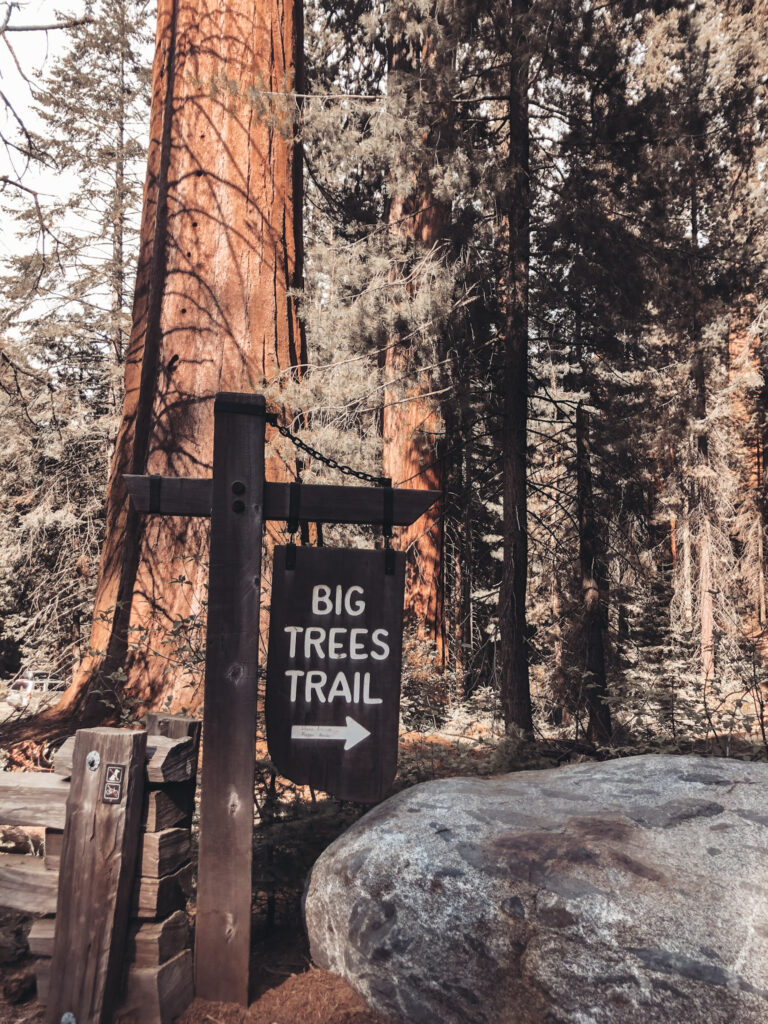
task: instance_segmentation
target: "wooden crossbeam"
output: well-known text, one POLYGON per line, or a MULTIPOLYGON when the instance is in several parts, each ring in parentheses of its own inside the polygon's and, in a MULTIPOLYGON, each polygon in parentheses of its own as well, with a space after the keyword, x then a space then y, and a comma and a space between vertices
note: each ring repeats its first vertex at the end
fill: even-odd
POLYGON ((19 772, 0 772, 0 824, 7 825, 36 826, 48 826, 63 829, 66 818, 66 804, 71 785, 58 775, 47 773, 19 772))
POLYGON ((11 854, 0 854, 0 906, 22 910, 28 913, 51 914, 56 912, 59 873, 46 869, 43 858, 11 854))
MULTIPOLYGON (((301 485, 299 518, 310 522, 351 524, 360 523, 381 526, 384 519, 384 488, 328 485, 301 485)), ((183 478, 124 475, 126 486, 137 512, 167 515, 210 516, 214 481, 209 478, 183 478), (153 507, 151 489, 155 489, 155 502, 153 507)), ((441 491, 394 488, 393 494, 392 522, 394 526, 407 526, 416 520, 441 498, 441 491)), ((275 521, 288 520, 290 484, 264 482, 264 519, 275 521)))

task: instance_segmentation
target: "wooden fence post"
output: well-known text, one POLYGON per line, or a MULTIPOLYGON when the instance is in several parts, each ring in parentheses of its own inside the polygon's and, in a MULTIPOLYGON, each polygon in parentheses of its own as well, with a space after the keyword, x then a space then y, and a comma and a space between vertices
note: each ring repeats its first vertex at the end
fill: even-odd
POLYGON ((204 701, 197 915, 195 946, 195 993, 206 1000, 248 1003, 251 923, 256 713, 264 475, 265 401, 262 395, 222 394, 215 398, 209 590, 204 701))
POLYGON ((78 730, 74 746, 72 777, 62 852, 50 984, 46 1014, 47 1024, 59 1024, 63 1014, 69 1011, 79 1024, 107 1024, 119 994, 135 871, 143 793, 146 733, 108 728, 78 730))

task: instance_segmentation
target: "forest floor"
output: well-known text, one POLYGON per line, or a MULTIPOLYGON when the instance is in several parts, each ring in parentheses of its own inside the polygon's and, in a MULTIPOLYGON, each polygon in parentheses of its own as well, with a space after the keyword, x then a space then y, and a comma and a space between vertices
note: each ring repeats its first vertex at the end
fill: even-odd
MULTIPOLYGON (((257 760, 257 802, 262 825, 254 831, 254 878, 263 880, 254 890, 251 1003, 247 1009, 235 1004, 213 1003, 196 999, 178 1020, 178 1024, 390 1024, 388 1019, 372 1011, 343 980, 312 965, 302 919, 301 898, 308 872, 321 852, 368 809, 362 805, 350 804, 308 793, 281 780, 271 791, 277 802, 271 812, 264 799, 270 783, 266 762, 257 760)), ((402 734, 396 789, 431 779, 459 775, 487 775, 499 772, 541 768, 632 753, 667 752, 764 759, 767 751, 742 738, 725 750, 710 741, 686 743, 669 750, 669 745, 636 744, 617 751, 598 751, 584 742, 547 740, 534 743, 501 737, 487 728, 463 723, 458 731, 402 734)), ((43 1024, 44 1011, 34 996, 34 959, 27 955, 9 966, 0 966, 0 1024, 43 1024)), ((0 958, 3 952, 3 930, 21 917, 0 910, 0 958)), ((194 923, 194 902, 187 908, 194 923)), ((256 756, 267 753, 258 743, 256 756)))
MULTIPOLYGON (((248 1009, 233 1003, 218 1003, 195 999, 179 1019, 177 1024, 390 1024, 389 1019, 370 1010, 360 996, 340 978, 311 966, 305 939, 298 928, 286 926, 267 935, 257 936, 253 946, 253 973, 256 983, 248 1009)), ((36 1001, 33 977, 35 960, 28 956, 11 966, 0 967, 0 1024, 44 1024, 45 1008, 36 1001)), ((0 913, 0 922, 9 915, 0 913)))
MULTIPOLYGON (((360 996, 340 978, 311 966, 305 940, 299 928, 286 926, 266 936, 257 936, 253 946, 253 975, 256 980, 252 1001, 247 1009, 233 1003, 218 1003, 195 999, 179 1019, 177 1024, 390 1024, 389 1019, 370 1010, 360 996)), ((11 966, 0 967, 0 1024, 43 1024, 46 1010, 36 1001, 33 977, 35 960, 28 956, 11 966)))
POLYGON ((390 1020, 368 1008, 363 999, 339 977, 312 966, 306 941, 300 920, 293 920, 267 934, 257 934, 252 947, 252 963, 251 974, 255 984, 251 1003, 247 1009, 234 1004, 209 1002, 196 998, 176 1024, 390 1024, 390 1020))

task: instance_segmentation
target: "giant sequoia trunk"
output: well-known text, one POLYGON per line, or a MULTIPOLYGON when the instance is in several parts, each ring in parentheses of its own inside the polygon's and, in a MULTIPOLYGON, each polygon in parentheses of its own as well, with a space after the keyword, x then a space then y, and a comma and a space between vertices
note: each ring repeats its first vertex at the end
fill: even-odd
POLYGON ((512 0, 508 118, 510 131, 506 207, 509 242, 505 293, 506 315, 503 355, 503 424, 502 428, 503 468, 503 567, 499 603, 499 622, 502 671, 500 691, 506 727, 513 725, 528 733, 533 732, 529 679, 526 614, 528 545, 527 518, 528 292, 530 253, 530 207, 528 90, 529 60, 526 30, 529 0, 512 0))
POLYGON ((170 698, 172 708, 193 708, 200 700, 187 640, 204 621, 207 572, 207 520, 138 516, 128 507, 123 473, 210 476, 212 460, 213 398, 218 391, 262 391, 280 371, 305 361, 304 344, 290 289, 301 283, 301 160, 293 141, 296 90, 302 50, 302 14, 297 0, 159 0, 150 143, 132 331, 126 358, 124 411, 108 485, 106 539, 102 554, 91 643, 93 654, 83 662, 63 709, 81 703, 85 694, 100 688, 156 707, 170 698))

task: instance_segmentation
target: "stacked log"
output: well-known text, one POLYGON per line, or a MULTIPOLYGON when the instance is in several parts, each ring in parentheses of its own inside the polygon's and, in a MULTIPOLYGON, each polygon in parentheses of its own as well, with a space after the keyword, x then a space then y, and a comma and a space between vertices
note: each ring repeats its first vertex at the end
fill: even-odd
POLYGON ((53 945, 60 859, 73 754, 75 737, 71 736, 62 747, 54 760, 54 774, 20 772, 2 776, 2 800, 5 818, 44 827, 44 857, 15 857, 4 865, 0 887, 0 903, 45 916, 34 921, 28 937, 29 953, 40 958, 36 966, 38 1000, 45 1005, 50 979, 50 961, 53 951, 53 945), (14 900, 13 875, 18 875, 21 883, 14 900), (18 790, 18 799, 14 800, 14 789, 18 790))

